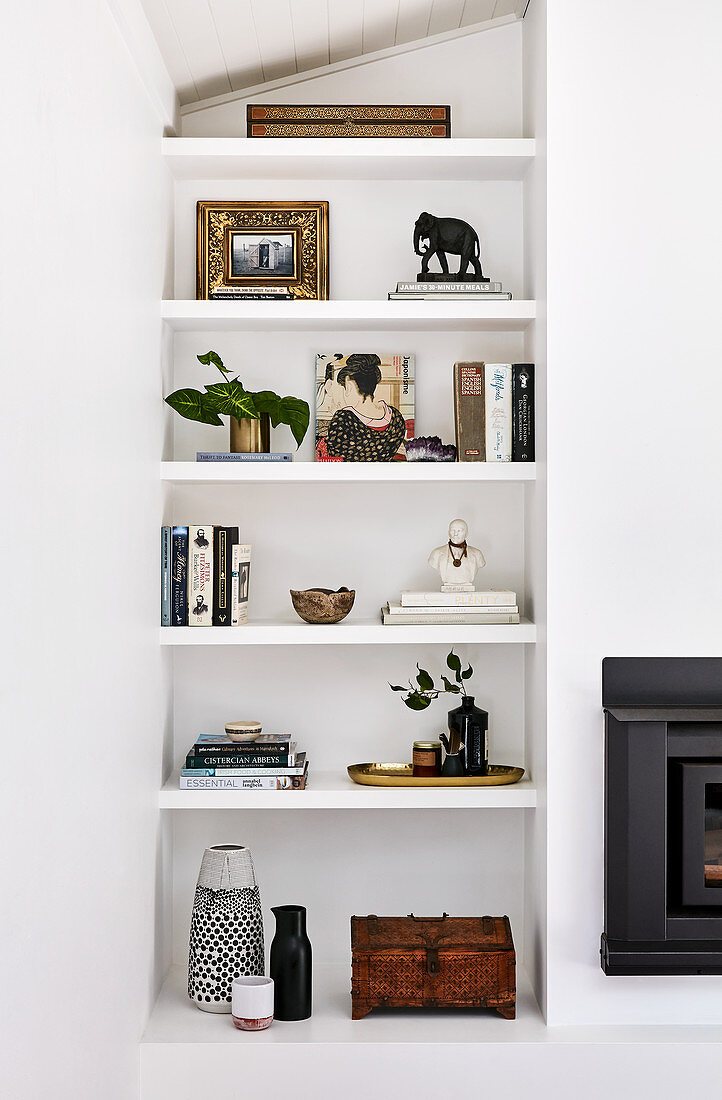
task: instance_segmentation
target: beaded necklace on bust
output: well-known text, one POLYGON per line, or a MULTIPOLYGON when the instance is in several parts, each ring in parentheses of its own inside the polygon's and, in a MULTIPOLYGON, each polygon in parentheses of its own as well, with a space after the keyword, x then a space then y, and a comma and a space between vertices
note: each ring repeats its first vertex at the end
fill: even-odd
POLYGON ((467 543, 465 539, 462 543, 457 544, 449 540, 448 545, 454 567, 459 568, 464 557, 467 557, 467 543), (454 554, 454 549, 460 549, 463 551, 457 559, 454 554))

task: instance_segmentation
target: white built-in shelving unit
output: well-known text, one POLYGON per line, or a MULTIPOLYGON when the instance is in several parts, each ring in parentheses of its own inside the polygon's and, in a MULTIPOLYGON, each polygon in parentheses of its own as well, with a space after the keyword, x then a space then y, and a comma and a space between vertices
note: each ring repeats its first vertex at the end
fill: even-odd
MULTIPOLYGON (((144 1100, 161 1100, 152 1083, 200 1074, 217 1088, 233 1073, 273 1073, 263 1054, 286 1044, 491 1042, 536 1041, 545 1028, 524 968, 540 970, 530 946, 537 904, 533 871, 537 783, 533 768, 539 702, 534 690, 539 594, 535 592, 533 558, 543 539, 537 464, 313 464, 309 447, 288 464, 221 464, 188 462, 196 443, 169 417, 167 443, 159 471, 165 499, 163 522, 240 522, 261 531, 265 514, 275 524, 273 541, 253 537, 252 590, 312 540, 318 566, 302 585, 324 584, 341 554, 348 574, 359 575, 357 603, 374 586, 374 607, 358 608, 338 626, 310 626, 292 618, 286 595, 283 614, 259 615, 241 629, 160 628, 173 686, 166 775, 159 794, 170 860, 165 890, 174 894, 165 921, 164 962, 172 964, 144 1038, 144 1100), (303 1025, 281 1025, 253 1038, 255 1062, 237 1044, 207 1078, 208 1046, 235 1038, 228 1019, 200 1014, 186 999, 182 964, 194 878, 204 846, 246 836, 255 858, 265 904, 304 901, 314 937, 314 909, 339 904, 343 918, 326 913, 327 936, 317 939, 314 1017, 303 1025), (440 1013, 350 1023, 349 967, 332 952, 348 932, 338 924, 366 905, 369 910, 507 911, 512 915, 519 958, 519 1021, 513 1025, 492 1015, 456 1022, 440 1013), (492 760, 526 766, 525 779, 512 786, 458 789, 375 788, 352 784, 344 765, 370 759, 404 759, 412 738, 430 732, 387 691, 386 680, 420 659, 438 669, 451 645, 462 651, 479 670, 479 696, 492 696, 492 760), (452 515, 469 513, 484 547, 483 523, 495 516, 488 559, 496 555, 500 582, 511 574, 526 616, 519 625, 385 627, 367 615, 390 597, 385 573, 424 554, 419 525, 444 532, 452 515), (264 701, 280 708, 312 760, 307 791, 180 791, 177 768, 200 723, 254 715, 264 701), (414 872, 425 852, 431 874, 414 872), (359 527, 349 551, 347 527, 359 527)), ((339 298, 323 302, 194 302, 184 265, 194 249, 192 203, 203 197, 258 197, 259 181, 282 182, 289 197, 295 180, 322 198, 326 180, 396 186, 403 181, 428 181, 458 197, 460 181, 493 183, 514 215, 517 292, 529 285, 518 245, 527 228, 521 194, 535 161, 533 139, 453 139, 445 141, 254 141, 226 138, 165 138, 162 152, 176 184, 176 299, 161 303, 167 336, 164 386, 193 383, 196 352, 217 346, 227 362, 250 358, 268 386, 282 387, 273 371, 285 369, 284 392, 313 393, 309 348, 360 343, 380 349, 387 341, 415 352, 417 408, 432 430, 432 407, 440 392, 451 417, 451 364, 458 358, 533 362, 536 303, 515 292, 513 301, 431 303, 339 298), (446 375, 423 353, 439 347, 446 375), (288 349, 298 349, 299 366, 287 364, 288 349)), ((442 699, 434 716, 438 727, 448 706, 442 699)))

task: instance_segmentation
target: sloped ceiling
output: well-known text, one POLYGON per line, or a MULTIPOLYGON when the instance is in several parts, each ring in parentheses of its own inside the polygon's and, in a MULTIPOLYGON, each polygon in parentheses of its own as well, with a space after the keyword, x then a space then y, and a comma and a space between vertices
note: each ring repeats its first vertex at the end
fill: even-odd
POLYGON ((503 17, 520 16, 525 6, 522 0, 141 0, 182 105, 233 92, 309 70, 503 17))

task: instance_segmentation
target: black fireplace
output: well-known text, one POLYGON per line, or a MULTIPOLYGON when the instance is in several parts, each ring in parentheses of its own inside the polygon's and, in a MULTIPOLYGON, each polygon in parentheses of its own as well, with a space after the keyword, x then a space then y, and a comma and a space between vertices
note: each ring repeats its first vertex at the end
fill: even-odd
POLYGON ((601 963, 605 974, 722 974, 722 658, 606 658, 602 666, 602 699, 605 715, 605 912, 601 948, 601 963))

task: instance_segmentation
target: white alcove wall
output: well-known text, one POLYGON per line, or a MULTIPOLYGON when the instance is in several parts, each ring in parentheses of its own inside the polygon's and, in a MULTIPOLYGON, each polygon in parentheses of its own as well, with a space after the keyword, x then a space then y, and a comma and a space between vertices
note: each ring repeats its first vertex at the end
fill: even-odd
MULTIPOLYGON (((631 5, 621 0, 556 0, 548 5, 549 445, 549 1023, 639 1023, 722 1024, 722 976, 606 977, 599 968, 599 939, 603 926, 603 729, 601 707, 601 663, 604 656, 702 656, 720 653, 722 514, 718 506, 722 443, 719 421, 722 381, 719 366, 719 259, 722 243, 718 180, 722 172, 720 143, 714 138, 722 93, 719 47, 722 36, 722 6, 714 0, 684 6, 683 19, 672 5, 643 0, 631 5)), ((690 1087, 705 1091, 689 1053, 690 1087)))
POLYGON ((158 299, 171 288, 172 272, 165 267, 173 224, 170 179, 160 153, 162 122, 150 102, 108 5, 82 0, 66 4, 11 5, 4 10, 0 59, 4 91, 2 195, 4 215, 0 304, 3 355, 2 450, 3 507, 2 566, 7 583, 2 652, 3 791, 0 806, 2 826, 3 1051, 0 1068, 0 1094, 11 1099, 134 1100, 139 1090, 138 1043, 168 959, 162 929, 161 828, 157 806, 163 732, 171 709, 167 663, 157 644, 159 486, 156 467, 164 419, 157 386, 161 333, 158 299))
MULTIPOLYGON (((256 331, 178 333, 174 342, 174 369, 167 379, 168 388, 200 387, 221 378, 216 368, 199 365, 196 356, 214 349, 249 390, 274 389, 282 395, 291 394, 307 401, 311 408, 311 424, 307 436, 298 451, 289 428, 280 426, 272 432, 272 449, 293 453, 295 461, 312 461, 314 449, 314 427, 316 354, 355 351, 415 355, 415 428, 417 435, 439 435, 446 443, 454 440, 453 401, 453 365, 454 361, 521 362, 525 354, 524 333, 458 331, 450 332, 378 332, 339 330, 318 332, 256 331)), ((222 451, 228 449, 228 428, 195 424, 166 409, 167 423, 174 436, 174 450, 167 449, 166 459, 194 460, 198 451, 222 451)), ((455 487, 428 489, 424 506, 446 499, 453 511, 455 487)), ((481 541, 490 525, 482 518, 482 523, 472 534, 481 541)), ((404 556, 424 557, 424 546, 409 547, 404 556)))
POLYGON ((304 74, 297 83, 285 82, 281 88, 263 88, 246 99, 220 97, 209 106, 187 105, 182 116, 182 137, 246 137, 246 102, 293 103, 426 103, 451 105, 453 134, 458 137, 522 137, 522 119, 521 24, 513 23, 380 60, 363 62, 356 67, 344 67, 342 71, 314 77, 304 74))
POLYGON ((523 814, 534 812, 518 810, 454 810, 448 811, 286 811, 174 811, 174 959, 183 966, 188 958, 189 903, 198 873, 198 837, 212 843, 243 843, 251 849, 262 898, 268 948, 276 925, 269 906, 289 903, 306 905, 316 966, 338 966, 335 984, 339 997, 349 996, 351 971, 350 920, 351 914, 474 914, 480 912, 508 913, 513 927, 521 927, 523 887, 518 867, 523 847, 523 814))
MULTIPOLYGON (((413 230, 416 219, 424 210, 440 217, 455 217, 470 221, 479 235, 482 270, 518 298, 524 298, 522 190, 521 181, 355 180, 320 180, 193 181, 176 183, 176 298, 195 298, 196 200, 281 201, 329 201, 329 299, 384 300, 399 280, 415 280, 422 261, 413 252, 413 230)), ((457 259, 450 257, 451 270, 457 259)))
MULTIPOLYGON (((206 647, 198 651, 182 646, 175 655, 175 759, 179 766, 198 732, 221 728, 225 720, 261 715, 267 731, 292 732, 311 762, 312 773, 333 771, 343 778, 348 764, 377 760, 402 761, 410 759, 412 741, 436 738, 446 727, 446 711, 460 704, 457 698, 442 696, 421 714, 409 710, 388 684, 405 684, 416 672, 417 661, 438 679, 448 648, 440 645, 345 646, 330 644, 319 646, 206 647), (212 685, 212 692, 203 691, 203 684, 212 685)), ((475 670, 470 684, 477 703, 490 714, 490 752, 493 763, 519 765, 525 764, 524 703, 519 687, 524 671, 523 646, 469 645, 460 640, 455 649, 475 670)))

